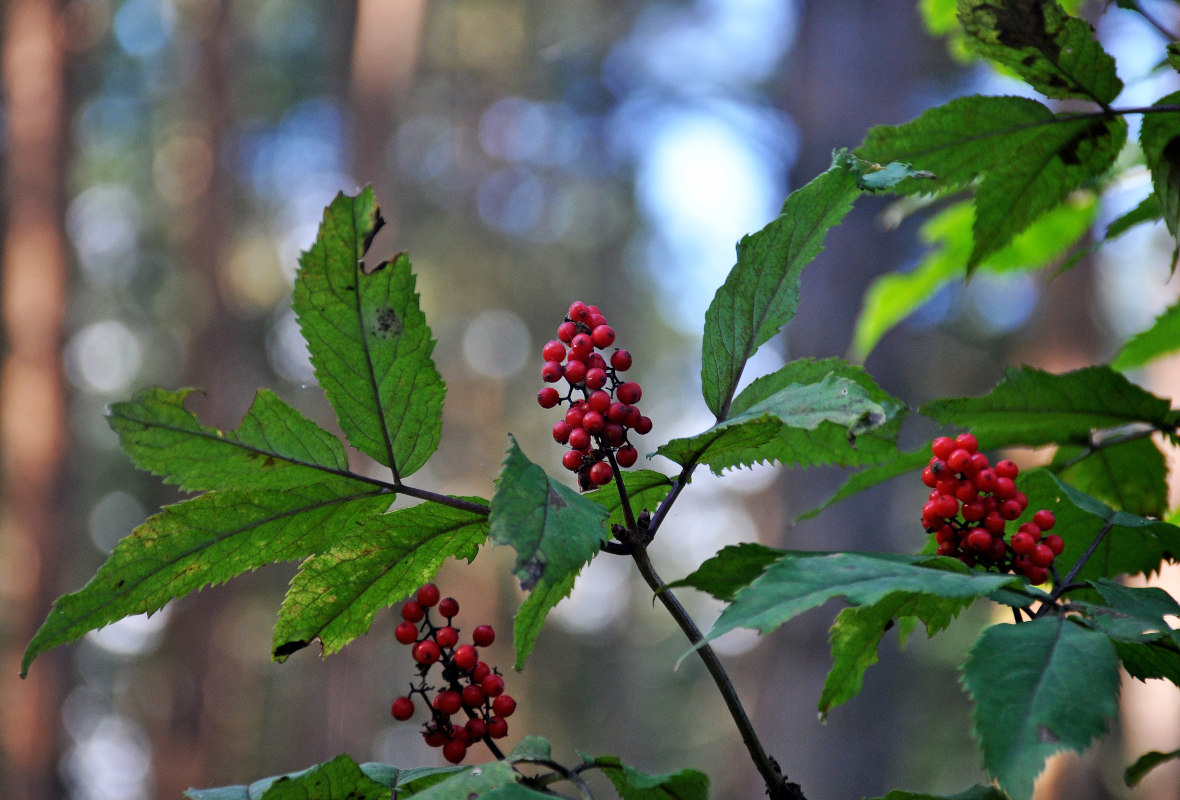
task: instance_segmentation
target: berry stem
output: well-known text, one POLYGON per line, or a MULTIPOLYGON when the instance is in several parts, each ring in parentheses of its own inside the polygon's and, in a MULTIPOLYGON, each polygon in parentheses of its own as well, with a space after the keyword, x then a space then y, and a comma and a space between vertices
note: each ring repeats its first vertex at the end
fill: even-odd
POLYGON ((1072 587, 1074 579, 1113 527, 1113 520, 1109 520, 1103 527, 1072 567, 1063 580, 1054 586, 1051 596, 1054 605, 1066 590, 1072 587))
POLYGON ((622 474, 615 457, 614 450, 609 447, 605 449, 614 477, 615 482, 619 493, 625 521, 628 531, 637 531, 637 523, 630 502, 628 493, 622 479, 622 474))
MULTIPOLYGON (((798 784, 789 783, 774 760, 768 756, 758 737, 730 678, 713 649, 708 645, 696 623, 656 572, 644 546, 638 546, 632 555, 640 574, 677 623, 698 654, 716 684, 750 754, 766 786, 768 796, 773 800, 806 800, 798 784)), ((669 504, 667 499, 660 509, 669 504)))
POLYGON ((593 800, 593 796, 588 785, 579 773, 578 769, 569 769, 551 759, 539 759, 523 758, 515 761, 516 764, 533 764, 546 767, 554 771, 526 781, 531 785, 545 792, 550 784, 562 781, 567 781, 576 787, 580 796, 586 800, 593 800))

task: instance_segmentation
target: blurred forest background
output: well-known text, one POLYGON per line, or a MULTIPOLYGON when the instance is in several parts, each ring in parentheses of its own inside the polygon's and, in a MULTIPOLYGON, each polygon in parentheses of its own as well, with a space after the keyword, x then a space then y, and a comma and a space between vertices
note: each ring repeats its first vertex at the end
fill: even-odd
MULTIPOLYGON (((332 414, 314 383, 288 303, 296 263, 333 194, 373 183, 389 224, 373 245, 378 257, 409 249, 448 393, 442 449, 416 482, 433 490, 489 496, 510 431, 531 458, 561 472, 546 413, 536 407, 540 350, 573 298, 600 304, 632 353, 655 426, 646 447, 709 424, 699 393, 699 333, 705 307, 734 261, 733 243, 770 220, 788 192, 827 167, 833 148, 856 146, 870 125, 906 121, 928 106, 969 91, 1013 91, 984 65, 960 63, 924 31, 912 0, 434 0, 7 0, 0 10, 3 318, 0 442, 4 459, 0 540, 0 796, 10 800, 178 798, 186 788, 232 784, 302 768, 340 753, 404 766, 437 763, 412 724, 394 724, 387 709, 412 674, 386 614, 365 638, 324 662, 309 649, 278 665, 269 660, 270 627, 294 567, 281 564, 175 603, 150 619, 129 619, 37 659, 27 680, 16 679, 21 652, 58 594, 80 588, 119 538, 177 493, 132 468, 103 420, 103 407, 146 385, 202 387, 192 403, 207 424, 233 428, 263 385, 335 430, 332 414)), ((686 644, 624 559, 598 558, 553 616, 524 672, 506 676, 519 705, 508 744, 527 731, 550 738, 560 759, 610 752, 654 773, 695 765, 710 773, 716 798, 758 798, 764 792, 705 673, 692 659, 673 669, 686 644)), ((767 747, 816 800, 868 797, 894 788, 953 793, 982 778, 956 668, 986 609, 975 610, 934 643, 917 634, 903 651, 889 636, 860 696, 819 723, 814 709, 829 661, 827 607, 766 638, 731 636, 719 643, 767 747)), ((981 277, 944 292, 884 340, 866 365, 886 389, 915 406, 931 397, 985 392, 1012 361, 1060 371, 1102 359, 1176 295, 1167 275, 1172 244, 1160 231, 1136 231, 1114 249, 1060 276, 981 277)), ((840 483, 840 471, 764 469, 693 481, 652 551, 665 578, 677 579, 724 544, 746 538, 791 548, 913 551, 921 546, 919 481, 898 481, 794 525, 840 483)), ((865 197, 804 276, 800 315, 755 366, 765 372, 787 357, 844 355, 867 282, 917 260, 916 221, 883 230, 887 198, 865 197)), ((1124 798, 1120 768, 1144 750, 1180 748, 1177 698, 1128 681, 1123 722, 1091 753, 1053 762, 1043 798, 1124 798)), ((488 549, 471 565, 448 565, 438 582, 464 605, 463 625, 491 622, 506 634, 520 597, 504 553, 488 549)), ((1164 41, 1136 16, 1113 12, 1099 28, 1133 94, 1169 91, 1149 75, 1164 41)), ((1133 797, 1175 799, 1177 771, 1160 770, 1133 797)), ((1158 392, 1176 396, 1175 361, 1142 378, 1158 392)), ((1147 193, 1145 181, 1112 203, 1107 219, 1147 193)), ((718 608, 699 597, 685 597, 707 628, 718 608)), ((489 655, 507 669, 511 651, 505 634, 489 655)), ((932 434, 918 423, 904 432, 909 446, 932 434)), ((1154 3, 1176 26, 1175 4, 1154 3)))

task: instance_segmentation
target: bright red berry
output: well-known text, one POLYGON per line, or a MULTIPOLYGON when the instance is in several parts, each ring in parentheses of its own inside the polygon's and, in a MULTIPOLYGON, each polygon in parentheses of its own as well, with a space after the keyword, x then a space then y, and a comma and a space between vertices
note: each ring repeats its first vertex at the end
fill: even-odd
POLYGON ((588 306, 583 301, 574 301, 570 306, 567 315, 568 319, 574 322, 583 322, 590 313, 588 306))
POLYGON ((599 486, 605 485, 611 482, 613 476, 613 472, 610 464, 604 461, 599 461, 592 466, 589 473, 590 479, 593 483, 599 486))
POLYGON ((613 344, 616 335, 613 329, 608 325, 602 324, 594 328, 591 335, 594 346, 600 349, 604 349, 613 344))
POLYGON ((592 338, 589 334, 579 333, 572 338, 570 351, 571 355, 575 353, 580 353, 583 359, 589 356, 594 347, 592 338))
POLYGON ((537 401, 540 406, 547 409, 555 407, 560 400, 560 394, 554 387, 545 387, 540 390, 537 395, 537 401))
POLYGON ((429 639, 416 643, 411 651, 412 658, 419 663, 428 666, 433 664, 438 661, 441 656, 441 652, 439 646, 433 641, 429 639))
POLYGON ((976 528, 971 531, 966 538, 965 543, 967 547, 976 552, 982 553, 990 549, 992 542, 992 537, 990 533, 984 529, 980 528, 976 528))
POLYGON ((628 350, 616 350, 611 354, 610 361, 611 366, 616 370, 621 372, 629 369, 632 364, 632 357, 628 350))
POLYGON ((391 708, 391 713, 394 718, 400 721, 408 720, 414 713, 414 706, 412 700, 408 697, 398 697, 393 702, 391 708))
POLYGON ((560 444, 564 444, 569 441, 571 433, 574 429, 567 421, 563 419, 555 423, 552 428, 552 435, 555 441, 560 444))
POLYGON ((451 739, 442 746, 442 752, 445 759, 449 762, 456 764, 462 762, 466 755, 467 747, 466 743, 457 739, 451 739))
POLYGON ((560 363, 556 361, 546 361, 542 368, 541 375, 543 380, 548 383, 552 383, 557 381, 562 377, 563 373, 562 367, 560 363))
POLYGON ((1042 531, 1047 531, 1052 529, 1055 524, 1055 516, 1051 510, 1041 509, 1036 512, 1033 517, 1033 522, 1039 526, 1042 531))
POLYGON ((607 319, 598 311, 594 310, 596 307, 590 307, 590 313, 585 320, 584 323, 592 332, 603 326, 607 326, 607 319))
POLYGON ((562 457, 562 464, 567 470, 576 471, 582 466, 584 459, 584 455, 580 452, 576 450, 568 450, 562 457))
POLYGON ((993 494, 1001 500, 1005 500, 1014 498, 1017 490, 1014 481, 1010 478, 1001 476, 997 478, 995 490, 994 488, 993 494))
POLYGON ((1010 460, 1005 459, 997 463, 994 467, 997 476, 1003 478, 1015 479, 1019 473, 1019 469, 1015 463, 1010 460))
POLYGON ((607 422, 601 413, 591 410, 584 413, 582 426, 588 433, 595 434, 600 433, 607 422))
POLYGON ((454 598, 448 597, 441 600, 438 607, 439 613, 444 617, 449 619, 457 615, 459 611, 459 604, 454 598))
POLYGON ((587 389, 594 390, 600 389, 606 384, 607 378, 606 372, 602 369, 597 367, 591 367, 586 370, 584 379, 584 383, 587 389))
POLYGON ((491 645, 495 639, 495 630, 489 625, 479 625, 472 632, 472 640, 477 647, 486 647, 491 645))
POLYGON ((931 446, 931 450, 934 456, 944 461, 956 447, 955 440, 949 437, 942 436, 934 439, 931 446))
POLYGON ((633 405, 641 399, 642 393, 640 385, 632 381, 628 381, 619 385, 616 390, 616 396, 619 401, 629 405, 633 405))
POLYGON ((566 351, 566 347, 562 342, 555 340, 549 340, 543 347, 541 352, 543 360, 547 362, 551 361, 556 362, 560 362, 565 359, 566 351))
POLYGON ((558 339, 562 342, 569 344, 578 331, 576 323, 567 321, 560 324, 557 329, 558 339))
POLYGON ((418 628, 414 623, 407 621, 402 621, 395 627, 395 639, 400 643, 404 645, 409 645, 415 643, 418 637, 418 628))
POLYGON ((993 469, 982 469, 975 474, 974 481, 979 491, 988 492, 994 491, 996 487, 997 476, 993 469))
POLYGON ((489 674, 481 680, 480 685, 484 692, 489 697, 494 698, 499 696, 504 693, 505 685, 504 680, 500 675, 494 674, 489 674))
POLYGON ((934 500, 936 514, 940 517, 947 519, 955 517, 959 510, 959 501, 952 495, 943 494, 934 500))
POLYGON ((421 604, 415 600, 409 600, 404 603, 401 608, 401 615, 404 620, 413 623, 418 623, 423 619, 425 612, 421 604))
POLYGON ((427 583, 418 589, 416 596, 416 600, 425 608, 432 607, 437 604, 440 598, 440 593, 438 587, 432 583, 427 583))
POLYGON ((564 418, 571 428, 579 428, 583 427, 583 417, 587 408, 583 404, 579 403, 572 406, 567 410, 564 418))
POLYGON ((494 714, 500 717, 505 718, 512 715, 516 708, 516 701, 509 695, 503 694, 493 699, 492 708, 494 714))
POLYGON ((955 439, 955 443, 956 447, 969 451, 971 453, 976 453, 978 446, 977 438, 973 434, 967 433, 959 434, 955 439))
POLYGON ((575 360, 569 360, 566 364, 563 370, 563 376, 570 385, 577 385, 583 382, 587 373, 587 369, 584 362, 575 360))
POLYGON ((436 640, 441 647, 449 648, 453 647, 457 644, 459 636, 458 630, 450 626, 444 626, 437 631, 435 635, 436 640))
POLYGON ((587 399, 586 404, 589 410, 602 414, 608 412, 611 402, 611 398, 609 392, 601 390, 597 390, 590 393, 587 399))
POLYGON ((591 443, 591 434, 583 428, 578 428, 571 431, 569 435, 568 442, 571 448, 579 451, 586 452, 589 450, 591 443))
POLYGON ((469 671, 476 666, 479 661, 478 652, 474 646, 470 645, 463 645, 455 649, 453 660, 456 666, 464 671, 469 671))
POLYGON ((462 706, 462 698, 460 692, 453 690, 447 690, 439 693, 435 696, 434 705, 437 710, 449 716, 458 712, 462 706))

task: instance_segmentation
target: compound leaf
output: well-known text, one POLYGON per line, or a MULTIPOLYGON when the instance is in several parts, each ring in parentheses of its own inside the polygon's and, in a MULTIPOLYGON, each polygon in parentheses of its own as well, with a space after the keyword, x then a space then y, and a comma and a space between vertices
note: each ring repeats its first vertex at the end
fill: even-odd
POLYGON ((648 774, 623 763, 616 756, 599 756, 590 762, 600 769, 612 783, 622 800, 709 800, 709 778, 703 773, 693 769, 686 769, 671 773, 655 775, 648 774))
POLYGON ((1164 679, 1180 686, 1180 646, 1169 640, 1155 640, 1143 643, 1131 643, 1112 639, 1122 666, 1133 677, 1142 681, 1153 679, 1164 679))
POLYGON ((311 422, 269 390, 259 389, 250 408, 236 430, 224 431, 203 426, 183 405, 194 389, 169 390, 150 388, 138 391, 130 401, 111 404, 106 413, 108 423, 118 435, 123 449, 136 465, 187 491, 242 488, 277 489, 319 481, 330 475, 345 473, 348 468, 346 451, 340 440, 311 422))
MULTIPOLYGON (((697 436, 675 439, 658 448, 657 453, 680 464, 705 463, 718 475, 726 468, 745 466, 764 461, 790 461, 803 450, 804 458, 817 458, 830 443, 830 430, 823 435, 822 445, 808 452, 806 439, 790 435, 789 429, 814 430, 824 423, 833 423, 845 438, 845 446, 851 450, 859 436, 882 426, 901 408, 897 403, 887 408, 874 399, 861 383, 831 373, 817 383, 788 385, 747 406, 740 412, 697 436)), ((761 388, 773 388, 773 380, 761 388)))
POLYGON ((763 573, 766 567, 781 558, 783 551, 748 542, 725 547, 712 557, 703 562, 694 572, 682 579, 668 584, 669 588, 689 586, 708 593, 722 601, 732 601, 736 592, 746 586, 763 573))
MULTIPOLYGON (((368 518, 355 526, 329 549, 306 560, 293 581, 281 607, 273 641, 273 654, 278 661, 319 638, 325 656, 338 651, 351 641, 369 631, 376 612, 396 602, 430 580, 449 557, 472 561, 489 532, 487 511, 454 508, 437 503, 427 502, 368 518)), ((470 503, 483 504, 478 498, 462 498, 470 503)))
POLYGON ((1121 642, 1140 643, 1163 639, 1180 646, 1180 629, 1173 629, 1165 618, 1169 616, 1180 616, 1180 604, 1167 592, 1157 587, 1132 587, 1106 578, 1090 582, 1106 604, 1080 603, 1087 613, 1087 622, 1114 640, 1121 642))
POLYGON ((1053 0, 959 0, 959 19, 970 37, 969 44, 973 50, 1014 71, 1032 87, 1049 97, 1089 99, 1102 105, 1110 103, 1121 91, 1123 86, 1116 73, 1114 60, 1095 38, 1094 28, 1086 21, 1069 15, 1053 0))
POLYGON ((599 551, 601 543, 607 539, 604 524, 609 512, 604 507, 582 496, 567 486, 552 480, 540 466, 530 461, 511 437, 510 446, 497 482, 491 505, 490 533, 494 544, 511 546, 517 552, 514 572, 529 595, 520 608, 514 623, 517 670, 521 667, 531 651, 547 612, 570 592, 577 574, 599 551))
POLYGON ((702 347, 702 390, 707 407, 720 421, 728 417, 728 407, 748 359, 794 317, 799 303, 799 280, 802 270, 819 253, 828 230, 842 221, 860 192, 855 174, 845 156, 838 155, 830 169, 788 196, 778 217, 760 231, 745 237, 737 244, 737 263, 707 309, 702 347))
POLYGON ((995 625, 987 629, 976 643, 963 670, 963 681, 975 703, 975 729, 980 740, 986 768, 1014 800, 1031 799, 1034 781, 1048 756, 1065 749, 1080 751, 1105 730, 1107 720, 1116 713, 1119 688, 1118 658, 1111 640, 1064 617, 1051 615, 1024 623, 995 625))
MULTIPOLYGON (((1144 113, 1140 131, 1140 144, 1152 176, 1154 194, 1158 199, 1161 216, 1173 238, 1180 237, 1180 114, 1174 112, 1144 113)), ((1180 92, 1175 92, 1159 99, 1154 105, 1174 105, 1180 101, 1180 92)))
POLYGON ((975 196, 974 245, 967 263, 968 274, 1046 212, 1062 203, 1072 191, 1106 171, 1113 163, 1125 140, 1126 124, 1120 117, 1056 115, 1043 104, 1027 98, 968 96, 929 110, 913 121, 901 126, 879 126, 871 130, 856 155, 873 161, 904 161, 937 174, 937 180, 930 182, 903 181, 895 187, 902 192, 946 191, 964 187, 979 178, 975 196))
POLYGON ((1092 430, 1141 423, 1163 427, 1170 426, 1170 403, 1133 384, 1120 374, 1105 366, 1093 366, 1058 375, 1026 366, 1009 368, 1000 383, 988 394, 982 397, 938 400, 921 407, 921 413, 941 423, 969 427, 982 440, 987 439, 991 446, 1018 444, 1033 446, 1054 443, 1088 444, 1092 430))
POLYGON ((272 491, 242 490, 208 493, 162 509, 121 541, 91 580, 81 590, 57 599, 48 617, 26 649, 22 667, 23 675, 37 654, 130 615, 156 612, 172 599, 230 579, 239 574, 278 560, 296 560, 329 548, 339 535, 363 520, 386 510, 391 496, 365 482, 337 476, 318 483, 272 491))
POLYGON ((383 223, 371 188, 354 198, 339 193, 325 212, 319 233, 311 249, 302 255, 292 302, 315 369, 316 377, 336 412, 341 427, 350 443, 403 478, 421 467, 437 447, 441 434, 441 411, 446 388, 431 358, 434 342, 419 304, 409 258, 403 253, 368 270, 362 261, 374 236, 383 223))
POLYGON ((1122 347, 1111 363, 1111 368, 1122 372, 1142 366, 1159 357, 1180 349, 1180 302, 1176 302, 1157 317, 1147 329, 1131 337, 1122 347))

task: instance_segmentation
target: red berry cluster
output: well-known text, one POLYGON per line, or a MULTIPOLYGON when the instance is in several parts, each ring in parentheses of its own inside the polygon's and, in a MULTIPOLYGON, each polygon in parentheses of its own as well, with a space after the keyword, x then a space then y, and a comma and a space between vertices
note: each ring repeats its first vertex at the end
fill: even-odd
POLYGON ((609 460, 611 452, 620 468, 629 468, 637 462, 638 452, 628 441, 629 430, 643 436, 652 429, 652 422, 635 407, 643 394, 639 383, 620 379, 619 374, 631 368, 633 356, 626 350, 615 348, 608 358, 596 350, 604 350, 613 344, 616 334, 597 307, 577 301, 570 305, 567 317, 557 328, 557 339, 548 341, 541 350, 544 362, 541 373, 545 383, 555 383, 563 379, 569 385, 565 397, 553 385, 540 389, 537 398, 540 406, 549 409, 564 403, 570 404, 563 418, 553 425, 552 434, 556 442, 571 447, 562 458, 562 465, 577 474, 582 491, 610 483, 614 474, 609 460))
POLYGON ((497 670, 480 660, 478 648, 492 645, 496 634, 490 625, 479 625, 472 631, 470 644, 460 644, 459 630, 452 625, 460 609, 454 598, 440 598, 439 589, 433 584, 425 584, 401 608, 402 621, 395 628, 395 637, 400 644, 411 645, 411 656, 417 664, 419 679, 406 696, 396 697, 390 709, 396 720, 408 720, 415 712, 414 696, 418 694, 432 717, 424 724, 423 735, 428 746, 441 747, 444 758, 451 763, 462 762, 470 746, 476 743, 506 737, 508 729, 506 718, 516 710, 516 700, 504 693, 505 682, 497 670), (442 687, 427 685, 427 676, 435 664, 441 665, 442 687), (430 616, 432 607, 446 620, 445 625, 435 625, 430 616), (467 721, 452 719, 462 713, 467 721))
POLYGON ((1007 541, 1004 537, 1008 523, 1017 520, 1027 509, 1028 497, 1016 488, 1017 464, 1004 459, 992 466, 985 454, 979 452, 975 435, 964 433, 955 438, 939 437, 932 442, 930 464, 923 470, 922 480, 932 490, 922 510, 922 523, 926 530, 936 536, 939 555, 955 556, 968 565, 1022 574, 1035 584, 1043 583, 1048 577, 1054 558, 1064 550, 1064 543, 1059 535, 1045 533, 1055 526, 1054 513, 1043 509, 1035 512, 1031 522, 1022 523, 1007 541))

